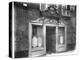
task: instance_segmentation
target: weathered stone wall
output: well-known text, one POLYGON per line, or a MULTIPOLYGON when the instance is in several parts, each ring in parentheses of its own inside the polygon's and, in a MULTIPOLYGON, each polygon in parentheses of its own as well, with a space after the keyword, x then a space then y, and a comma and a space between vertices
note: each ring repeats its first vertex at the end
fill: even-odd
POLYGON ((32 9, 24 7, 21 3, 15 3, 15 22, 16 20, 15 25, 16 29, 15 34, 16 38, 15 43, 16 48, 15 46, 16 51, 21 51, 28 50, 29 46, 29 40, 28 35, 29 37, 28 32, 29 32, 28 29, 28 27, 29 29, 28 24, 30 20, 34 20, 38 18, 39 18, 39 11, 36 9, 30 8, 32 9))
MULTIPOLYGON (((39 9, 29 7, 27 8, 22 5, 22 3, 15 3, 14 8, 15 6, 15 22, 16 20, 15 25, 16 28, 15 29, 15 34, 16 38, 15 43, 15 47, 16 51, 28 51, 29 45, 29 40, 28 35, 29 37, 28 31, 29 33, 28 28, 29 28, 28 25, 29 21, 32 20, 36 20, 37 18, 44 17, 44 14, 48 15, 46 13, 45 11, 44 13, 43 15, 43 11, 41 16, 39 9)), ((67 42, 68 50, 70 50, 74 49, 74 47, 76 43, 76 17, 74 17, 76 16, 72 17, 69 19, 62 19, 64 18, 60 19, 67 25, 67 42)), ((26 53, 24 52, 22 52, 22 57, 23 56, 25 55, 26 57, 26 53)), ((21 54, 17 54, 20 55, 21 55, 21 54)))

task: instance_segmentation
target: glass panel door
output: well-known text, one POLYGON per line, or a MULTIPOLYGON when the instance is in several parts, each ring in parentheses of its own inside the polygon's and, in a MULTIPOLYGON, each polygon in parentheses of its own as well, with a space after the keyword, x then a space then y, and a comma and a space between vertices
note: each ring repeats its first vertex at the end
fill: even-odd
POLYGON ((44 47, 43 34, 43 27, 38 25, 32 25, 32 38, 31 43, 32 49, 36 49, 43 48, 44 47))
POLYGON ((58 27, 58 44, 60 45, 64 45, 65 43, 65 27, 58 27))
POLYGON ((29 32, 30 30, 29 34, 30 38, 29 36, 29 44, 30 42, 29 47, 29 56, 33 57, 36 56, 40 56, 44 54, 45 54, 45 42, 44 33, 45 29, 44 31, 44 26, 40 24, 34 23, 36 24, 30 23, 30 25, 29 29, 30 27, 29 32))
POLYGON ((66 50, 66 41, 65 36, 66 38, 65 33, 65 27, 58 27, 58 36, 57 37, 58 39, 56 43, 57 43, 57 52, 61 52, 66 50))

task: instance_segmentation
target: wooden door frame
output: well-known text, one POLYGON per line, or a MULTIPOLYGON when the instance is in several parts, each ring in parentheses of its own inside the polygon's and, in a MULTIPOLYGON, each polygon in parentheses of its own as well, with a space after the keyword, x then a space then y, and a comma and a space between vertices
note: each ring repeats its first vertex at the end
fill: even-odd
POLYGON ((57 45, 58 39, 58 28, 60 27, 64 27, 65 29, 64 28, 65 32, 65 45, 64 43, 65 47, 65 51, 67 48, 67 26, 65 25, 58 25, 56 32, 57 36, 56 39, 57 37, 56 42, 56 52, 59 52, 57 51, 58 43, 57 45))
POLYGON ((32 57, 31 52, 32 50, 31 45, 32 33, 32 25, 36 25, 43 26, 43 30, 44 40, 44 53, 42 54, 46 54, 46 43, 45 34, 46 36, 45 31, 45 25, 44 25, 40 23, 29 23, 29 57, 32 57))
POLYGON ((58 35, 58 27, 65 27, 65 41, 66 43, 65 44, 67 49, 67 26, 63 25, 59 25, 49 24, 44 24, 44 25, 40 23, 29 23, 29 57, 31 57, 31 44, 32 32, 32 25, 38 25, 43 26, 43 30, 44 38, 44 54, 46 54, 46 29, 47 25, 49 28, 49 26, 54 27, 56 27, 56 53, 57 51, 57 47, 58 35))
POLYGON ((67 50, 67 26, 65 25, 61 25, 49 24, 45 24, 45 41, 46 39, 46 28, 47 26, 50 27, 48 26, 52 27, 56 27, 56 54, 57 52, 57 48, 58 44, 57 46, 58 40, 58 28, 60 27, 64 27, 65 29, 65 47, 67 50))

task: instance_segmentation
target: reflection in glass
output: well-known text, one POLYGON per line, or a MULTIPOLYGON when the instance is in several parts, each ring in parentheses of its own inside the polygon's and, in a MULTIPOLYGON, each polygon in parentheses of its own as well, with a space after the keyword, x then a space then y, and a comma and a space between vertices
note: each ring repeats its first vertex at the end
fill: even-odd
POLYGON ((42 45, 42 38, 40 37, 38 37, 38 47, 41 47, 42 45))
POLYGON ((33 36, 32 41, 32 46, 33 48, 37 47, 37 36, 33 36))
POLYGON ((60 44, 63 44, 63 36, 60 36, 60 44))
POLYGON ((59 40, 58 38, 58 44, 65 44, 65 28, 63 27, 59 27, 58 31, 59 35, 58 33, 59 40))
POLYGON ((34 25, 32 25, 32 48, 38 48, 43 46, 43 33, 42 26, 34 25))

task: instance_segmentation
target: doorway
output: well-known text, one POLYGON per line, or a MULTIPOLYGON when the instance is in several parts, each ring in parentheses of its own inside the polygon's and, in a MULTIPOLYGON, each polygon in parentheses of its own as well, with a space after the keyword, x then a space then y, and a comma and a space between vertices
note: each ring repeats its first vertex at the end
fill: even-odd
POLYGON ((58 52, 62 52, 66 50, 66 26, 61 26, 63 25, 58 26, 52 25, 47 24, 49 25, 46 24, 44 25, 37 23, 29 23, 29 57, 40 56, 47 54, 57 53, 58 52))
POLYGON ((46 26, 46 53, 50 54, 51 53, 55 53, 56 51, 56 27, 46 26))

